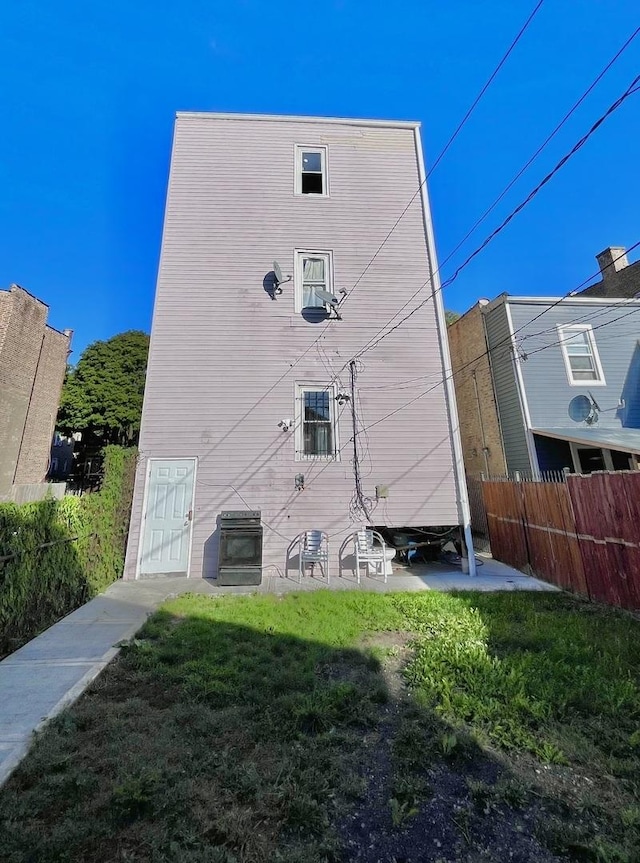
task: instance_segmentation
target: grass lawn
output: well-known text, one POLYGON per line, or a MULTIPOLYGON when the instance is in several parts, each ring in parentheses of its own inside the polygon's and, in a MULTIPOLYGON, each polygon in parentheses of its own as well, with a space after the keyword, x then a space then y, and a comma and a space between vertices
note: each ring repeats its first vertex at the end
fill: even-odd
POLYGON ((320 591, 300 595, 211 598, 188 596, 166 603, 74 707, 50 724, 0 795, 0 860, 15 863, 132 861, 203 863, 359 861, 387 863, 574 860, 625 863, 640 861, 640 622, 559 594, 384 594, 320 591))

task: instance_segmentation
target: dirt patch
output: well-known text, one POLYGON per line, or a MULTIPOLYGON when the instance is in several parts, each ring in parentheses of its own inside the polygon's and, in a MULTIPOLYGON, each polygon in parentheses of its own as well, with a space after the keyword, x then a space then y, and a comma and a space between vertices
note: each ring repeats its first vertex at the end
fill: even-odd
POLYGON ((364 648, 384 648, 393 649, 398 648, 405 649, 416 636, 415 633, 408 631, 383 631, 374 633, 368 634, 360 640, 359 645, 364 648))
POLYGON ((381 707, 376 731, 365 736, 361 775, 365 791, 360 800, 337 826, 344 848, 344 860, 350 863, 449 863, 552 863, 558 859, 541 845, 535 834, 539 814, 534 806, 513 807, 501 800, 504 772, 501 766, 488 758, 456 753, 449 763, 437 754, 440 737, 446 735, 447 729, 430 720, 426 724, 413 702, 402 672, 412 658, 411 641, 417 636, 408 632, 383 632, 363 638, 360 646, 374 650, 380 661, 380 671, 390 699, 381 707), (398 747, 398 741, 415 731, 416 746, 398 747))

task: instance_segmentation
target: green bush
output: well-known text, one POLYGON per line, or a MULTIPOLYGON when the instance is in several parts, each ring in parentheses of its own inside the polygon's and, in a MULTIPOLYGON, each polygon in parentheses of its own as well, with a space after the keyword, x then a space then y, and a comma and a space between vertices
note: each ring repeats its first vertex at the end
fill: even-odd
POLYGON ((131 504, 136 457, 136 449, 108 445, 104 453, 104 477, 100 491, 79 497, 68 496, 60 500, 47 500, 22 505, 0 504, 0 558, 15 555, 0 565, 0 656, 10 652, 85 602, 122 575, 131 504))

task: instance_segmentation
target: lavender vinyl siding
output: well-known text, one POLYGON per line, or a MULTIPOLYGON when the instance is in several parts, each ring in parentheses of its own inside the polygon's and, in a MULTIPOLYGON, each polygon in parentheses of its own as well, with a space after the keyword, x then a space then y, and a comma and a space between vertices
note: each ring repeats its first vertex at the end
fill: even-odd
MULTIPOLYGON (((125 576, 135 577, 142 521, 145 478, 148 458, 198 458, 190 575, 216 575, 218 513, 223 509, 260 509, 264 522, 264 565, 284 571, 288 545, 303 529, 322 529, 331 534, 331 556, 336 567, 339 544, 360 525, 349 520, 349 505, 354 492, 350 404, 336 406, 339 453, 337 460, 296 461, 294 428, 283 432, 277 423, 296 416, 296 384, 327 386, 337 374, 337 391, 349 392, 349 358, 375 336, 423 284, 424 288, 403 313, 430 295, 429 268, 421 199, 418 195, 365 276, 353 287, 399 214, 419 187, 415 124, 382 125, 337 121, 179 114, 176 123, 141 431, 139 464, 125 576), (310 323, 294 310, 294 281, 282 285, 283 293, 274 300, 264 288, 275 258, 285 274, 293 274, 295 250, 331 251, 335 291, 349 290, 340 321, 310 323), (294 195, 295 146, 300 144, 327 148, 329 197, 294 195), (295 491, 295 475, 304 473, 305 490, 295 491)), ((429 300, 412 318, 359 359, 357 419, 366 432, 359 435, 365 495, 373 497, 376 484, 388 486, 389 498, 378 503, 372 522, 397 526, 460 524, 448 412, 443 384, 443 359, 434 302, 429 300)))

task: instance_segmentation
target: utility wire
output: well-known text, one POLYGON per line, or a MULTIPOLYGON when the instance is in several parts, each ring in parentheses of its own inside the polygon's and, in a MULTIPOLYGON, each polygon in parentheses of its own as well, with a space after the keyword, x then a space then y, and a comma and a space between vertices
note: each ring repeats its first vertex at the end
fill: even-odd
MULTIPOLYGON (((639 90, 640 75, 635 78, 627 89, 592 126, 589 130, 571 149, 529 194, 477 248, 468 257, 456 270, 452 276, 441 284, 439 288, 407 314, 396 324, 384 333, 372 343, 367 345, 354 356, 359 357, 376 347, 385 338, 401 326, 435 296, 435 294, 442 291, 456 280, 460 274, 471 262, 494 238, 500 234, 518 213, 522 211, 541 190, 569 160, 574 154, 580 150, 589 139, 608 117, 624 103, 624 101, 639 90)), ((415 297, 433 278, 434 273, 423 284, 413 296, 415 297)))
MULTIPOLYGON (((467 362, 456 371, 452 376, 457 375, 504 345, 508 344, 511 349, 515 342, 514 337, 552 308, 557 306, 572 296, 595 277, 593 273, 577 286, 549 305, 540 313, 516 329, 506 337, 467 362)), ((595 310, 583 316, 567 322, 564 326, 569 326, 589 318, 594 318, 606 313, 611 310, 607 308, 602 310, 595 310)), ((399 387, 403 384, 409 384, 415 381, 440 376, 441 372, 435 372, 398 382, 394 387, 399 387)), ((620 258, 625 256, 627 252, 631 251, 640 246, 640 240, 629 248, 626 252, 614 259, 597 272, 602 274, 609 267, 614 265, 620 258)), ((439 378, 436 387, 445 382, 448 378, 439 378)), ((335 377, 328 383, 327 388, 331 387, 337 378, 335 377)), ((550 331, 546 330, 532 335, 541 335, 550 331)), ((338 374, 349 364, 348 362, 339 370, 338 374)), ((383 387, 371 387, 365 389, 383 389, 383 387)), ((635 298, 631 298, 628 302, 633 302, 635 298)), ((628 304, 623 302, 622 307, 628 304)), ((528 337, 526 336, 521 340, 523 341, 528 337)))
POLYGON ((505 53, 483 86, 460 122, 437 157, 434 163, 405 207, 350 290, 355 289, 364 277, 404 217, 415 200, 421 192, 423 187, 455 140, 471 116, 473 112, 524 34, 529 25, 543 4, 544 0, 539 0, 505 53))
MULTIPOLYGON (((281 376, 272 384, 260 399, 258 403, 263 401, 278 385, 280 383, 287 377, 290 373, 304 358, 323 337, 330 325, 328 321, 322 331, 310 345, 304 350, 302 354, 297 357, 294 362, 290 364, 289 368, 285 370, 281 376)), ((386 323, 382 329, 371 338, 375 339, 377 337, 378 333, 382 332, 385 328, 397 315, 403 311, 406 307, 420 292, 430 280, 429 280, 422 285, 420 287, 399 310, 395 313, 387 324, 386 323)), ((361 350, 359 355, 363 353, 365 349, 369 350, 368 346, 372 339, 370 339, 361 350)), ((440 268, 440 267, 434 272, 430 278, 432 278, 439 272, 440 268)), ((348 361, 340 370, 338 374, 346 368, 348 364, 348 361)), ((538 9, 540 5, 539 3, 534 10, 534 15, 538 9)), ((521 31, 515 39, 519 39, 523 31, 521 31)), ((515 45, 515 41, 514 44, 510 47, 509 51, 511 51, 515 45)), ((414 310, 411 314, 415 313, 419 307, 414 310)), ((620 53, 619 51, 614 60, 618 57, 620 53)), ((434 291, 432 295, 433 297, 437 291, 434 291)), ((443 286, 442 286, 437 290, 442 290, 443 286)), ((395 225, 392 229, 392 231, 395 230, 395 225)), ((588 281, 589 281, 594 277, 590 277, 588 281)), ((357 280, 357 281, 361 281, 360 280, 362 276, 357 280)), ((528 19, 527 24, 528 25, 530 19, 528 19)), ((372 260, 370 263, 373 263, 373 258, 372 260)), ((625 45, 622 50, 627 46, 625 45)), ((432 167, 430 174, 433 170, 432 167)), ((386 337, 386 333, 385 335, 382 337, 386 337)), ((440 158, 439 156, 437 162, 440 158)), ((378 253, 376 251, 376 256, 378 253)))
MULTIPOLYGON (((499 345, 495 345, 491 350, 487 350, 473 360, 465 364, 456 371, 446 376, 437 382, 431 387, 374 422, 366 426, 362 431, 367 431, 424 397, 448 381, 459 375, 465 368, 487 355, 499 345)), ((618 317, 600 324, 593 328, 594 331, 610 325, 631 315, 640 312, 640 305, 639 307, 618 317)), ((563 340, 562 339, 534 350, 527 354, 528 357, 545 350, 561 345, 563 340)), ((568 326, 571 324, 567 324, 563 326, 568 326)))
POLYGON ((640 32, 639 26, 631 35, 601 71, 589 86, 524 165, 517 173, 493 202, 477 220, 461 240, 441 263, 440 268, 445 265, 484 221, 542 152, 575 112, 600 81, 640 32))
MULTIPOLYGON (((459 243, 440 264, 432 277, 439 273, 444 266, 493 209, 553 138, 606 73, 637 36, 640 29, 638 27, 618 51, 561 121, 525 165, 517 174, 494 202, 459 243)), ((416 290, 412 296, 401 306, 387 323, 371 338, 373 339, 387 327, 421 292, 428 283, 428 280, 416 290)))
POLYGON ((351 407, 353 434, 352 438, 353 450, 354 493, 349 508, 352 520, 356 521, 364 515, 367 521, 371 523, 371 513, 374 506, 374 501, 364 495, 360 465, 360 460, 358 446, 358 435, 360 430, 367 438, 366 430, 363 426, 359 431, 358 426, 356 399, 357 362, 352 360, 349 365, 350 369, 351 407))
MULTIPOLYGON (((617 317, 599 324, 591 328, 592 332, 610 325, 639 312, 640 312, 640 306, 617 317)), ((544 350, 561 345, 566 339, 558 339, 558 340, 526 353, 527 357, 531 356, 544 350)), ((570 324, 564 324, 560 326, 570 326, 570 324)))
POLYGON ((458 275, 510 222, 539 192, 570 159, 573 155, 581 149, 595 132, 611 114, 615 112, 629 97, 637 92, 640 75, 637 75, 626 90, 593 125, 588 131, 529 194, 503 221, 463 263, 456 270, 453 275, 442 284, 441 289, 448 286, 456 279, 458 275))
MULTIPOLYGON (((549 310, 558 305, 564 300, 579 293, 584 286, 595 277, 591 276, 575 288, 569 293, 560 298, 538 315, 530 320, 525 326, 529 326, 549 310)), ((595 275, 602 273, 605 269, 614 264, 619 260, 640 246, 640 241, 639 241, 627 249, 620 255, 614 259, 595 275)), ((606 309, 587 313, 583 316, 575 320, 574 323, 578 323, 579 321, 597 317, 607 312, 606 309)), ((523 341, 529 338, 545 334, 551 330, 547 329, 539 332, 527 335, 523 337, 523 341)), ((515 334, 520 331, 523 327, 521 327, 513 333, 515 334)))
MULTIPOLYGON (((348 443, 354 443, 354 474, 358 480, 358 461, 357 436, 361 434, 367 435, 368 431, 435 390, 441 386, 448 380, 455 378, 469 367, 490 354, 506 342, 511 342, 513 347, 515 334, 524 327, 521 327, 504 340, 488 348, 476 357, 466 363, 454 372, 442 378, 426 390, 374 422, 368 425, 357 428, 354 419, 353 424, 354 431, 353 436, 348 443)), ((605 322, 593 328, 593 330, 600 329, 615 323, 640 311, 640 306, 631 311, 605 322)), ((527 356, 561 345, 563 340, 561 339, 532 351, 527 356)), ((324 472, 332 462, 327 462, 316 476, 312 478, 307 487, 324 472)), ((563 299, 566 299, 593 277, 590 277, 568 293, 563 299)), ((352 401, 355 396, 355 375, 352 379, 351 394, 352 401)), ((618 259, 614 259, 607 266, 612 266, 618 259)), ((640 241, 630 248, 635 248, 640 245, 640 241)), ((366 503, 373 503, 369 498, 365 498, 366 503)), ((569 326, 575 322, 571 321, 563 326, 569 326)), ((523 326, 528 326, 534 319, 523 326)), ((633 302, 635 297, 628 301, 633 302)), ((350 364, 356 361, 351 359, 350 364)), ((409 381, 417 380, 417 377, 409 381)), ((361 487, 359 492, 363 494, 361 487)), ((610 311, 609 308, 603 311, 610 311)))
MULTIPOLYGON (((420 184, 363 270, 356 280, 344 301, 346 303, 352 293, 358 286, 404 217, 415 200, 420 194, 424 185, 457 137, 484 95, 514 49, 545 0, 538 0, 533 10, 484 85, 438 156, 422 182, 420 184)), ((327 322, 322 331, 308 350, 322 338, 329 327, 331 322, 327 322)))

